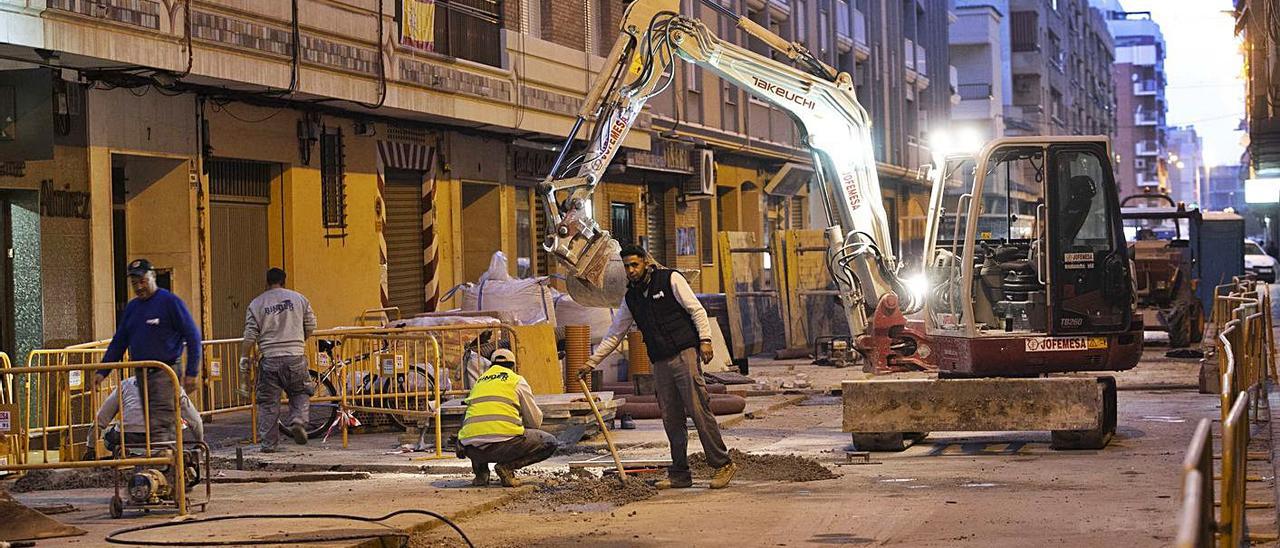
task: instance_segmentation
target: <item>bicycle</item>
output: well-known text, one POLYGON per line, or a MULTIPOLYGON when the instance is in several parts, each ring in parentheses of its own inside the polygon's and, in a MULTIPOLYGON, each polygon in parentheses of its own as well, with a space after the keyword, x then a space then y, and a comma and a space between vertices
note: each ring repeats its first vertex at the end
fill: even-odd
MULTIPOLYGON (((409 364, 403 373, 395 373, 393 377, 378 373, 353 378, 349 377, 341 380, 348 383, 348 397, 375 396, 382 394, 406 394, 406 385, 413 387, 425 385, 427 394, 433 392, 435 387, 433 375, 420 364, 409 364)), ((335 349, 343 343, 336 340, 320 339, 318 343, 318 356, 323 356, 329 364, 320 371, 312 368, 309 372, 315 390, 312 399, 340 396, 333 379, 336 374, 348 371, 347 366, 367 360, 375 359, 376 354, 389 349, 386 341, 378 351, 371 351, 343 360, 338 359, 335 349)), ((309 411, 309 417, 304 427, 310 439, 323 437, 332 427, 338 418, 339 404, 336 400, 311 403, 309 411)), ((395 409, 398 402, 393 398, 376 398, 370 398, 370 406, 395 409)), ((407 427, 402 416, 396 413, 381 414, 397 429, 403 430, 407 427)), ((283 434, 288 434, 289 426, 278 420, 278 427, 283 434)), ((381 371, 374 367, 371 371, 381 371)))

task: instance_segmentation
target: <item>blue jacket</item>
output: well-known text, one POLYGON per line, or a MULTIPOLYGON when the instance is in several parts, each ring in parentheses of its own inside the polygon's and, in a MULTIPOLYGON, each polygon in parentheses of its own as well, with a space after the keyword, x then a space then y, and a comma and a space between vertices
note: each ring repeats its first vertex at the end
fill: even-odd
MULTIPOLYGON (((154 360, 169 364, 176 365, 182 353, 184 341, 187 355, 186 376, 195 376, 199 374, 201 362, 201 334, 192 317, 182 300, 168 290, 160 288, 148 299, 133 299, 127 304, 121 321, 114 336, 103 357, 105 363, 121 361, 126 348, 132 361, 154 360)), ((102 370, 98 373, 107 374, 111 370, 102 370)))

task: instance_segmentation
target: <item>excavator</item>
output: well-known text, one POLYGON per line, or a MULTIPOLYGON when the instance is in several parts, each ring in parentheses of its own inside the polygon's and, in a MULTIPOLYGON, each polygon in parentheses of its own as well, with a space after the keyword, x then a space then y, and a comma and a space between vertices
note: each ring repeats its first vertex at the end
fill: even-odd
POLYGON ((865 370, 879 374, 870 379, 844 382, 844 425, 859 450, 902 450, 932 431, 1050 430, 1055 448, 1099 448, 1108 444, 1116 424, 1115 381, 1110 376, 1047 376, 1051 373, 1125 370, 1135 366, 1141 354, 1142 324, 1134 312, 1134 290, 1106 137, 1021 137, 996 139, 979 148, 935 145, 934 163, 921 169, 932 186, 921 271, 925 283, 912 283, 892 247, 888 218, 883 208, 868 115, 856 98, 852 77, 824 63, 801 44, 788 41, 714 1, 701 1, 789 60, 783 63, 719 38, 700 20, 680 13, 680 0, 635 0, 625 9, 620 31, 547 178, 540 184, 549 223, 543 246, 567 268, 569 292, 577 302, 590 306, 617 306, 626 287, 616 241, 592 219, 591 195, 647 101, 672 85, 676 59, 704 68, 791 115, 814 165, 814 185, 826 215, 826 262, 865 370), (585 145, 571 155, 585 125, 585 145))

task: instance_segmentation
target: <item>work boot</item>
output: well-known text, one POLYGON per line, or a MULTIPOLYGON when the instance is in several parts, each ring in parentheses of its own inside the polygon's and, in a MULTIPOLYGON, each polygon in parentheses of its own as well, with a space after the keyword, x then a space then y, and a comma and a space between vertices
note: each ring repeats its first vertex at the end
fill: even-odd
POLYGON ((630 414, 623 414, 619 420, 620 425, 620 429, 628 430, 637 428, 635 422, 633 418, 630 414))
POLYGON ((274 453, 278 452, 277 446, 260 446, 260 453, 274 453))
POLYGON ((693 484, 691 480, 674 480, 669 478, 667 479, 661 480, 655 483, 655 487, 660 490, 690 488, 693 484))
POLYGON ((483 471, 485 472, 479 473, 475 473, 472 483, 472 487, 487 487, 489 484, 490 478, 488 470, 483 471))
POLYGON ((519 479, 515 477, 515 471, 502 464, 496 464, 493 469, 497 474, 501 482, 504 487, 518 487, 521 483, 519 479))
POLYGON ((726 487, 736 472, 737 468, 735 463, 731 462, 717 470, 710 482, 710 488, 714 489, 718 489, 726 487))
POLYGON ((299 445, 306 445, 308 441, 308 436, 305 430, 301 424, 295 424, 290 429, 290 433, 294 441, 299 445))

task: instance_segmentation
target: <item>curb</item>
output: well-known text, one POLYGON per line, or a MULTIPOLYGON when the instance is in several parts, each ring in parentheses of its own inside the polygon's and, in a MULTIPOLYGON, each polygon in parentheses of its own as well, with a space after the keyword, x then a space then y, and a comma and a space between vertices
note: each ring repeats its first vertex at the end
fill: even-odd
MULTIPOLYGON (((451 513, 442 514, 455 523, 499 507, 516 498, 532 492, 536 485, 524 485, 513 489, 503 488, 508 492, 492 500, 451 513)), ((429 531, 438 527, 448 527, 443 522, 437 519, 428 517, 428 518, 403 528, 401 530, 411 535, 429 531)), ((381 539, 372 539, 349 545, 352 548, 379 548, 385 546, 381 539)))

